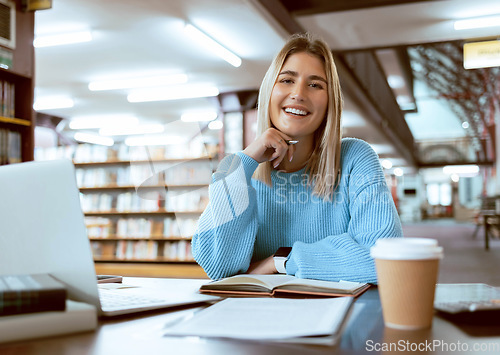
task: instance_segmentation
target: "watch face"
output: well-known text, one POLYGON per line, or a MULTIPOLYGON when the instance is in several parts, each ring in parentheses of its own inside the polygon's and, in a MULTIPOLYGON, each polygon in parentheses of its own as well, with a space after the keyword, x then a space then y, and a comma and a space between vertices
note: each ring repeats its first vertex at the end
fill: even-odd
POLYGON ((287 258, 290 253, 292 249, 291 247, 280 247, 276 252, 274 255, 274 257, 283 257, 287 258))

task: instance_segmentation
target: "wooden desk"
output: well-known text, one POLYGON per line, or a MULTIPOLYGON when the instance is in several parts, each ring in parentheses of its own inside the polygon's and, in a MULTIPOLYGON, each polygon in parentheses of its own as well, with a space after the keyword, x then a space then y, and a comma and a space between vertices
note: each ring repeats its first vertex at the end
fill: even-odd
MULTIPOLYGON (((391 346, 397 350, 411 349, 411 347, 421 347, 415 353, 442 354, 500 354, 500 326, 459 326, 435 315, 432 329, 419 331, 400 331, 384 328, 378 292, 376 288, 372 288, 357 299, 340 341, 336 346, 318 346, 294 344, 258 343, 259 342, 190 338, 171 338, 162 336, 162 330, 166 325, 182 316, 186 316, 201 308, 181 308, 110 319, 102 319, 97 331, 65 336, 47 338, 0 345, 0 354, 5 355, 31 354, 42 355, 81 355, 122 355, 135 354, 144 355, 167 354, 295 354, 395 354, 401 351, 384 351, 383 347, 391 346), (468 351, 449 351, 454 348, 468 351), (485 351, 480 351, 473 347, 479 347, 485 351), (433 348, 428 348, 433 344, 437 345, 433 348)), ((147 284, 154 280, 155 284, 175 291, 175 284, 200 281, 193 280, 124 278, 124 282, 130 284, 147 284)))

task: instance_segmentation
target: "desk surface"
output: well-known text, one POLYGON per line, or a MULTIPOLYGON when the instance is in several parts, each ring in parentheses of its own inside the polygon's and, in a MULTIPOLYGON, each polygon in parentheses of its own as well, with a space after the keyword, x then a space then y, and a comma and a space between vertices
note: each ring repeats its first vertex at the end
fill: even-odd
MULTIPOLYGON (((0 345, 0 354, 48 354, 52 355, 65 354, 91 354, 95 355, 128 354, 282 354, 393 354, 416 349, 416 353, 441 354, 500 354, 500 326, 482 325, 467 326, 454 324, 435 315, 432 329, 420 331, 398 331, 384 327, 377 288, 372 288, 357 299, 340 341, 336 346, 266 343, 194 338, 171 338, 162 336, 165 325, 192 313, 200 308, 183 307, 114 318, 101 319, 97 331, 5 344, 0 345)), ((201 280, 155 279, 153 283, 166 289, 173 290, 180 284, 202 284, 201 280)), ((151 285, 153 279, 131 278, 124 278, 124 284, 151 285)))

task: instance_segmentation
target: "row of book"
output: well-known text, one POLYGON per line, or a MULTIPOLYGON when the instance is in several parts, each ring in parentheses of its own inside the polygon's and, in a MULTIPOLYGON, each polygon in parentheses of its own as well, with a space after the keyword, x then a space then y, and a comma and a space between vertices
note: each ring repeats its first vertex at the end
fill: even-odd
POLYGON ((143 194, 139 194, 135 192, 128 192, 116 194, 100 193, 80 194, 81 205, 84 212, 152 212, 165 210, 169 212, 194 212, 204 210, 208 202, 208 188, 205 187, 194 190, 190 189, 168 190, 170 191, 149 191, 143 194))
POLYGON ((50 160, 66 158, 73 160, 77 163, 104 162, 109 161, 143 161, 173 159, 191 159, 203 156, 215 156, 218 152, 218 144, 207 143, 200 139, 194 139, 188 143, 171 145, 157 146, 128 146, 124 144, 118 144, 111 147, 89 144, 81 144, 75 145, 35 149, 35 160, 50 160))
POLYGON ((190 241, 181 240, 181 241, 170 242, 144 241, 126 241, 108 242, 94 241, 91 243, 93 254, 96 259, 108 259, 113 258, 117 260, 156 260, 160 259, 164 261, 193 261, 190 241))
POLYGON ((15 118, 15 84, 4 80, 0 80, 0 116, 11 118, 15 118))
POLYGON ((111 237, 126 238, 164 238, 168 239, 170 237, 177 238, 181 237, 185 238, 189 238, 196 232, 197 224, 197 218, 173 218, 169 217, 165 218, 124 218, 114 219, 98 217, 86 217, 85 221, 87 226, 88 236, 91 238, 107 238, 111 237))
POLYGON ((18 163, 22 161, 21 136, 22 135, 18 132, 0 128, 0 165, 18 163))
POLYGON ((96 187, 119 186, 133 186, 180 185, 209 184, 211 180, 212 169, 210 165, 202 161, 189 161, 177 164, 169 163, 158 163, 153 166, 142 164, 133 164, 126 166, 117 166, 82 168, 77 168, 76 173, 77 183, 79 187, 96 187))

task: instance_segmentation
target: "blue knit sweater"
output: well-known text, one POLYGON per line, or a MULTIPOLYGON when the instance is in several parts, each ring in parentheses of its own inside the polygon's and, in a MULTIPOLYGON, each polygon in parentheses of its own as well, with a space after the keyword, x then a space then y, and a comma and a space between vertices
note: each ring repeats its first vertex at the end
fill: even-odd
POLYGON ((200 218, 197 231, 192 240, 193 256, 210 278, 217 279, 246 272, 251 262, 263 259, 273 254, 279 247, 288 246, 293 247, 286 265, 286 273, 297 277, 335 281, 342 280, 376 283, 376 274, 373 260, 370 256, 370 248, 378 238, 402 237, 401 224, 379 162, 378 156, 366 142, 353 138, 343 138, 341 146, 341 180, 331 201, 326 201, 312 194, 312 188, 306 184, 309 178, 304 168, 291 174, 273 170, 271 174, 272 188, 251 177, 259 163, 241 152, 224 158, 219 165, 209 189, 210 202, 200 218))

